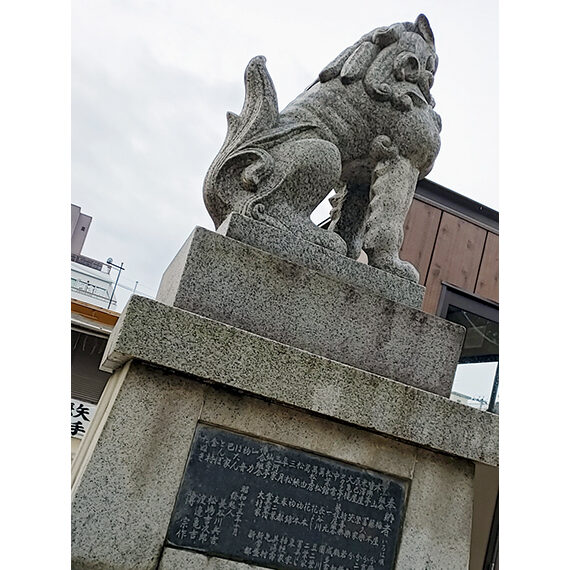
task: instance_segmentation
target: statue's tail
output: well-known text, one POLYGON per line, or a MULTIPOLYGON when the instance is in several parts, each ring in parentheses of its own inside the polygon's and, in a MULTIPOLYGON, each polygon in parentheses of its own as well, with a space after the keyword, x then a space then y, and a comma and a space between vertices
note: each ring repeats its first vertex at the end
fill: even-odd
POLYGON ((232 210, 236 210, 236 204, 242 203, 272 171, 272 160, 268 153, 259 148, 252 148, 250 143, 260 133, 276 126, 278 119, 278 108, 277 97, 273 83, 266 68, 264 56, 257 56, 250 61, 245 72, 245 100, 240 116, 227 112, 228 130, 222 147, 210 167, 205 178, 203 191, 205 204, 217 228, 232 210))

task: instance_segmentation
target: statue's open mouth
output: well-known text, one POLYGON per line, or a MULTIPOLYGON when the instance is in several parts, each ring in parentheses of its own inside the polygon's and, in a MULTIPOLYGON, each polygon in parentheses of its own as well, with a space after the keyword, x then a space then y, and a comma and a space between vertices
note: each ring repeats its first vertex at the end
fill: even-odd
POLYGON ((431 95, 430 97, 429 90, 427 94, 422 90, 420 86, 414 83, 409 82, 405 82, 405 86, 404 90, 406 94, 410 96, 415 106, 419 107, 423 107, 425 105, 430 105, 431 95))
POLYGON ((414 106, 419 107, 423 107, 424 105, 428 105, 428 103, 422 93, 414 90, 409 90, 407 93, 411 98, 414 104, 414 106))
POLYGON ((431 103, 432 99, 428 88, 426 94, 420 85, 407 81, 402 82, 398 82, 392 86, 393 92, 397 98, 401 98, 407 95, 411 100, 413 105, 416 107, 422 108, 426 106, 432 106, 431 103))

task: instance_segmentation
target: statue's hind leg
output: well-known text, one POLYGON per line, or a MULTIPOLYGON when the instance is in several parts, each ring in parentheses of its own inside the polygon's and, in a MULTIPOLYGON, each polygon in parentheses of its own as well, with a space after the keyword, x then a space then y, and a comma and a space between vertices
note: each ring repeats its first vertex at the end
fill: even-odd
POLYGON ((329 229, 340 235, 347 244, 347 257, 358 259, 361 253, 365 228, 365 224, 369 201, 370 182, 362 183, 348 181, 345 186, 330 199, 331 207, 331 221, 329 229))
POLYGON ((339 181, 341 169, 340 151, 333 143, 319 139, 303 139, 288 141, 269 150, 274 161, 274 170, 265 188, 260 188, 257 195, 248 204, 245 213, 257 219, 292 232, 299 237, 341 254, 346 254, 346 244, 340 236, 331 231, 325 230, 315 225, 310 218, 311 214, 339 181))

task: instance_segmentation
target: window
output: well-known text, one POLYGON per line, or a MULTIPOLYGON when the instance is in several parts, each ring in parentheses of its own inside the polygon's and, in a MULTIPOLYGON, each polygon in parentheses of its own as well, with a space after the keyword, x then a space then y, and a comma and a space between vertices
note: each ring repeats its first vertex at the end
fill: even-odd
POLYGON ((498 413, 499 405, 499 313, 498 304, 463 291, 444 282, 437 314, 442 317, 465 327, 466 333, 452 389, 451 399, 482 410, 498 413))
POLYGON ((100 335, 85 331, 71 330, 71 397, 87 403, 97 404, 110 374, 99 370, 104 350, 108 339, 108 335, 100 335))

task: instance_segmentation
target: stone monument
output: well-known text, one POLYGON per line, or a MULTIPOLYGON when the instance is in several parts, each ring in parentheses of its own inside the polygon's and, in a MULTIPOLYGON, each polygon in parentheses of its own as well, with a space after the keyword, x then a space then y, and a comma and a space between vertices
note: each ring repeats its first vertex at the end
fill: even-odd
POLYGON ((418 282, 418 273, 412 265, 399 259, 404 223, 418 179, 430 172, 440 147, 441 119, 433 109, 435 103, 430 93, 437 65, 434 37, 426 17, 420 14, 415 23, 404 23, 375 29, 345 50, 318 75, 320 79, 279 113, 276 94, 263 57, 254 58, 245 70, 246 96, 241 115, 228 113, 228 132, 223 145, 207 174, 204 189, 205 202, 217 227, 234 211, 292 233, 336 252, 357 258, 363 244, 370 265, 418 282), (310 215, 333 188, 335 192, 331 226, 336 232, 319 230, 310 220, 310 215))
POLYGON ((196 227, 164 274, 156 301, 133 295, 111 336, 101 367, 113 373, 98 407, 95 423, 80 447, 73 476, 72 567, 76 569, 239 569, 265 567, 282 569, 363 570, 467 569, 469 557, 474 462, 498 465, 498 417, 448 400, 464 334, 462 327, 420 311, 424 291, 414 267, 399 259, 404 220, 418 179, 429 173, 438 152, 440 124, 430 92, 437 63, 433 32, 422 14, 415 21, 375 29, 340 54, 320 74, 317 82, 279 113, 274 88, 261 56, 247 66, 245 103, 240 115, 228 114, 228 134, 206 177, 203 196, 218 231, 196 227), (310 213, 334 189, 330 227, 322 229, 311 223, 310 213), (355 260, 363 249, 368 255, 368 266, 355 260))

